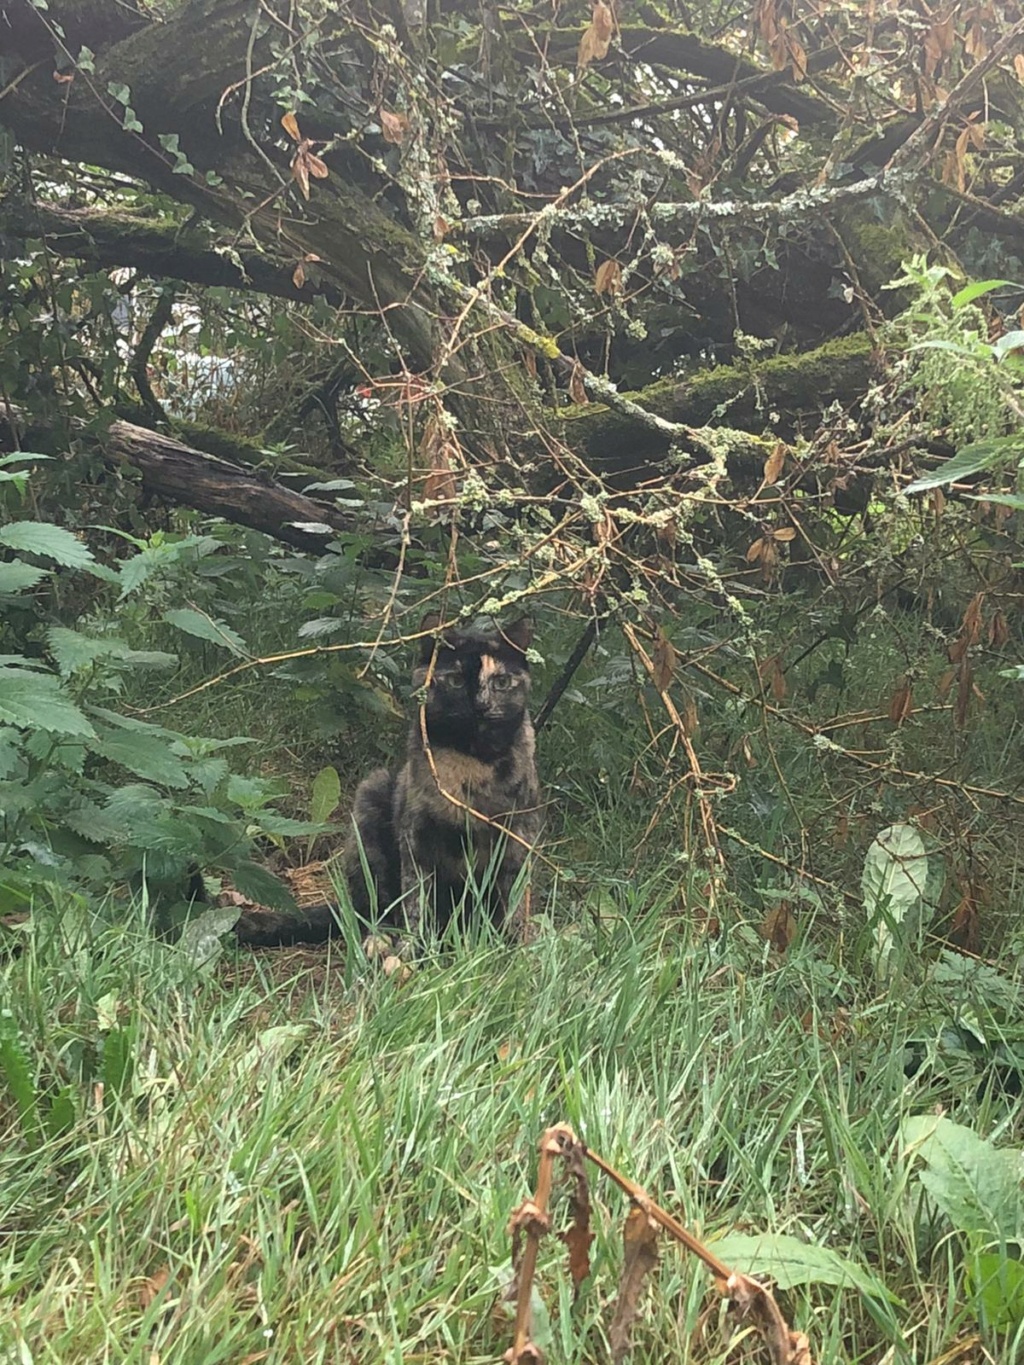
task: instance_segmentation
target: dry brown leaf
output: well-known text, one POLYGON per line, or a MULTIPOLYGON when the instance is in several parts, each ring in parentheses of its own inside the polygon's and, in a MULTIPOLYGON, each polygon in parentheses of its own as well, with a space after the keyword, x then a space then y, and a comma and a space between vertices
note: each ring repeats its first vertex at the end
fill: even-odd
POLYGON ((979 953, 981 945, 979 904, 969 889, 963 896, 954 913, 950 926, 949 935, 952 940, 971 953, 979 953))
POLYGON ((771 945, 774 950, 780 953, 785 953, 794 941, 797 931, 797 923, 788 902, 783 901, 766 916, 760 928, 760 933, 771 945))
POLYGON ((890 721, 897 726, 902 725, 911 714, 913 709, 912 687, 909 679, 905 677, 895 689, 890 700, 888 713, 890 721))
POLYGON ((561 1236, 568 1250, 570 1275, 573 1283, 574 1299, 578 1296, 582 1285, 590 1273, 589 1249, 595 1235, 590 1231, 590 1197, 582 1147, 577 1143, 566 1153, 566 1162, 569 1174, 573 1181, 573 1187, 570 1202, 572 1221, 569 1227, 561 1236))
POLYGON ((603 60, 607 55, 614 30, 614 18, 611 10, 604 0, 597 0, 593 6, 591 22, 581 38, 578 51, 578 67, 582 69, 594 61, 603 60))
POLYGON ((579 361, 574 361, 569 380, 569 395, 574 404, 582 405, 588 402, 583 376, 583 368, 579 361))
POLYGON ((305 281, 304 263, 300 260, 297 264, 293 272, 292 280, 295 287, 300 290, 303 288, 305 281))
POLYGON ((1009 640, 1009 630, 1005 615, 1001 610, 996 610, 989 624, 988 631, 989 644, 995 648, 1002 648, 1009 640))
POLYGON ((671 683, 675 672, 677 658, 677 651, 660 626, 657 632, 653 654, 653 681, 659 692, 666 692, 671 683))
POLYGON ((940 677, 936 687, 936 694, 939 701, 944 702, 948 696, 955 678, 955 669, 947 669, 940 677))
POLYGON ((720 1291, 730 1299, 740 1317, 751 1320, 763 1337, 774 1365, 812 1365, 808 1339, 803 1333, 791 1332, 774 1300, 765 1287, 749 1276, 734 1272, 725 1285, 719 1285, 720 1291))
POLYGON ((289 111, 282 116, 281 121, 281 125, 292 140, 296 142, 301 142, 301 135, 295 112, 289 111))
POLYGON ((692 696, 687 696, 680 712, 686 734, 692 737, 696 736, 700 728, 699 714, 696 702, 692 696))
POLYGON ((765 545, 765 541, 763 537, 758 537, 751 545, 746 553, 746 562, 752 564, 758 562, 763 552, 765 545))
POLYGON ((781 442, 777 442, 765 462, 763 474, 763 482, 767 485, 777 483, 784 469, 786 450, 786 446, 781 442))
POLYGON ((59 84, 69 84, 75 80, 75 72, 66 73, 55 70, 52 74, 55 82, 59 84))
POLYGON ((291 166, 291 173, 305 199, 309 200, 309 174, 305 158, 299 150, 294 157, 291 166))
POLYGON ((969 656, 965 655, 960 663, 957 674, 957 693, 954 708, 954 724, 957 729, 963 729, 966 725, 971 699, 974 694, 973 681, 973 673, 969 656))
POLYGON ((962 621, 962 630, 970 645, 975 645, 980 637, 982 624, 982 609, 985 598, 984 591, 975 594, 966 608, 962 621))
POLYGON ((787 694, 787 685, 781 663, 780 655, 776 654, 766 659, 759 665, 758 670, 762 685, 767 686, 773 699, 778 702, 783 701, 787 694))
POLYGON ((169 1282, 171 1273, 169 1266, 163 1266, 152 1276, 147 1278, 140 1287, 138 1296, 139 1306, 143 1311, 147 1310, 155 1301, 169 1282))
POLYGON ((799 81, 806 78, 807 70, 807 56, 805 48, 791 33, 786 32, 786 42, 789 62, 794 81, 799 81))
POLYGON ((450 224, 442 215, 438 214, 435 218, 433 224, 433 234, 436 241, 441 241, 447 234, 450 230, 450 224))
POLYGON ((933 79, 939 65, 952 51, 955 35, 955 20, 951 15, 933 23, 925 37, 923 45, 925 59, 924 74, 927 79, 933 79))
POLYGON ((460 451, 454 437, 441 416, 433 413, 426 422, 419 452, 421 463, 429 470, 424 485, 424 498, 428 501, 453 501, 458 494, 455 469, 460 451))
POLYGON ((1020 82, 1024 84, 1024 54, 1018 53, 1013 60, 1013 67, 1015 74, 1020 82))
POLYGON ((324 161, 314 154, 307 152, 306 159, 309 172, 314 178, 323 179, 329 177, 329 169, 324 161))
POLYGON ((410 122, 407 116, 403 114, 397 114, 382 108, 379 112, 384 140, 395 145, 401 145, 410 127, 410 122))
POLYGON ((776 542, 785 543, 791 542, 796 538, 797 532, 796 528, 791 526, 783 526, 772 531, 772 537, 776 542))
POLYGON ((538 377, 538 368, 536 356, 533 351, 528 350, 524 352, 523 356, 525 368, 532 379, 536 380, 538 377))
POLYGON ((595 292, 599 295, 606 293, 616 295, 621 292, 622 284, 622 272, 619 263, 613 259, 607 259, 602 262, 595 274, 595 292))
POLYGON ((609 1344, 614 1365, 619 1365, 631 1351, 632 1327, 639 1313, 639 1298, 644 1279, 658 1263, 657 1226, 642 1208, 634 1206, 627 1217, 623 1232, 625 1257, 613 1318, 609 1330, 609 1344))

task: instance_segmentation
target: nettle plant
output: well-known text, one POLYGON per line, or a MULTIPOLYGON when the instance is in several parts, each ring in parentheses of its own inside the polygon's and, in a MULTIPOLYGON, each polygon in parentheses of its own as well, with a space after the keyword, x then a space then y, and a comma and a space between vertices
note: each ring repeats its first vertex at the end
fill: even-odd
MULTIPOLYGON (((170 911, 184 893, 190 869, 229 874, 239 890, 267 904, 288 903, 287 891, 253 857, 255 842, 318 833, 324 826, 282 816, 273 805, 284 792, 281 784, 232 772, 228 753, 252 742, 244 736, 216 739, 183 734, 126 711, 121 697, 133 673, 177 667, 175 653, 133 648, 116 633, 118 614, 126 615, 143 585, 223 548, 213 536, 159 535, 135 543, 136 551, 115 568, 101 563, 77 535, 53 523, 10 515, 22 509, 31 464, 47 457, 20 453, 0 458, 0 723, 0 912, 29 907, 39 895, 63 886, 96 895, 129 885, 160 892, 170 911), (87 632, 61 623, 54 608, 55 590, 73 575, 89 575, 109 585, 109 612, 87 632)), ((218 624, 187 608, 164 611, 162 619, 191 635, 217 631, 218 624)))

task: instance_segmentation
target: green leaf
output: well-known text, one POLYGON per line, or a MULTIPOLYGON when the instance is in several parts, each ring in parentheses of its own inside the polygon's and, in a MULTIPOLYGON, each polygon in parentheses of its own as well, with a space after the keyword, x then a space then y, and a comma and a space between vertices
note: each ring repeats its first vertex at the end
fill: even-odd
POLYGON ((90 637, 69 628, 56 626, 47 630, 47 641, 62 676, 68 677, 77 671, 104 659, 119 661, 133 666, 166 668, 175 666, 178 661, 176 655, 159 651, 137 651, 115 637, 90 637))
POLYGON ((13 550, 31 553, 51 560, 65 567, 81 568, 93 562, 92 552, 68 530, 51 524, 35 521, 19 521, 9 523, 0 529, 0 543, 13 550))
POLYGON ((105 844, 123 842, 128 832, 124 823, 92 802, 83 802, 63 814, 63 823, 76 834, 92 843, 105 844))
POLYGON ((952 296, 951 303, 955 310, 965 306, 980 297, 997 289, 1006 287, 1018 290, 1022 286, 1016 286, 1010 281, 999 279, 972 282, 952 296))
POLYGON ((121 766, 142 779, 175 789, 188 787, 188 777, 185 767, 179 758, 173 754, 166 738, 160 734, 122 733, 106 731, 89 746, 95 753, 121 766))
POLYGON ((970 1129, 945 1118, 933 1116, 915 1116, 904 1121, 900 1133, 909 1158, 918 1157, 928 1166, 920 1175, 921 1181, 939 1207, 958 1230, 1004 1241, 1018 1241, 1024 1233, 1024 1204, 1021 1181, 1024 1176, 1024 1152, 1015 1148, 997 1148, 970 1129))
POLYGON ((47 575, 48 571, 40 567, 27 564, 20 560, 16 560, 0 563, 0 594, 17 593, 35 586, 47 575))
POLYGON ((243 861, 232 869, 232 879, 236 888, 247 898, 257 903, 271 908, 283 910, 297 910, 293 897, 287 886, 264 867, 251 861, 243 861))
POLYGON ((116 1027, 108 1032, 103 1040, 101 1073, 104 1086, 104 1104, 108 1103, 118 1098, 130 1083, 133 1069, 132 1046, 134 1040, 132 1030, 116 1027))
POLYGON ((23 728, 41 729, 55 733, 93 738, 95 734, 93 728, 82 712, 62 691, 59 679, 53 675, 24 671, 8 667, 0 667, 0 722, 23 728))
POLYGON ((1019 459, 1024 453, 1024 436, 1016 434, 1008 436, 975 442, 966 446, 937 470, 915 480, 905 488, 904 492, 909 494, 922 492, 1000 465, 1011 459, 1019 459))
POLYGON ((750 1235, 731 1233, 709 1244, 719 1258, 732 1268, 746 1274, 768 1274, 783 1291, 799 1285, 819 1283, 855 1289, 872 1298, 893 1300, 894 1295, 871 1273, 828 1248, 806 1243, 790 1236, 779 1234, 750 1235))
POLYGON ((70 1086, 64 1086, 53 1099, 46 1114, 45 1125, 48 1138, 53 1139, 61 1137, 72 1129, 77 1118, 74 1100, 74 1092, 70 1086))
POLYGON ((978 1321, 988 1331, 1002 1331, 1015 1328, 1024 1321, 1024 1262, 1011 1258, 1006 1252, 978 1251, 969 1255, 966 1264, 966 1288, 976 1303, 978 1321))
POLYGON ((876 945, 876 966, 880 976, 888 976, 894 944, 893 931, 909 920, 908 930, 920 924, 919 914, 929 888, 929 860, 922 837, 914 825, 898 824, 883 829, 868 848, 862 876, 862 891, 869 924, 874 928, 876 945))
POLYGON ((318 824, 328 821, 340 803, 341 786, 339 774, 333 766, 326 766, 317 773, 312 783, 310 813, 312 821, 318 824))
POLYGON ((24 1133, 28 1136, 37 1135, 39 1128, 38 1100, 28 1056, 21 1041, 15 1019, 9 1010, 0 1010, 0 1077, 6 1084, 14 1103, 24 1133))
POLYGON ((214 620, 193 609, 183 608, 165 611, 163 619, 169 624, 190 635, 229 650, 239 657, 251 657, 245 642, 239 635, 223 622, 214 620))
POLYGON ((241 914, 240 908, 236 906, 209 908, 188 922, 181 935, 178 946, 195 968, 211 964, 223 951, 222 937, 233 930, 241 914))
POLYGON ((1024 511, 1024 496, 1017 494, 983 494, 981 495, 966 495, 971 500, 989 503, 1010 508, 1016 511, 1024 511))
POLYGON ((53 458, 52 456, 34 452, 16 451, 2 456, 0 456, 0 468, 5 468, 14 464, 21 463, 28 461, 49 460, 53 458))
POLYGON ((1014 330, 1006 333, 995 342, 993 348, 998 360, 1002 361, 1009 356, 1020 352, 1024 346, 1024 330, 1014 330))

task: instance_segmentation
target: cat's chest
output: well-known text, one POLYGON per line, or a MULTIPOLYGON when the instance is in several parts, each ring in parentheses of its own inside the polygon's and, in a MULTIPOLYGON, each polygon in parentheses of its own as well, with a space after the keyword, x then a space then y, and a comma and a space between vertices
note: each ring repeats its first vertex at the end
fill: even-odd
POLYGON ((485 762, 472 756, 455 750, 435 749, 432 753, 434 764, 434 774, 437 784, 443 791, 466 800, 493 792, 500 785, 495 764, 485 762))

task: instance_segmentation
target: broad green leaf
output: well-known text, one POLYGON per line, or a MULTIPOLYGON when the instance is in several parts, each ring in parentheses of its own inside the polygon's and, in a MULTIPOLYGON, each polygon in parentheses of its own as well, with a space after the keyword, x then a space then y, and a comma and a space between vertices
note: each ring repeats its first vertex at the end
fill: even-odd
POLYGON ((979 1322, 986 1330, 1001 1331, 1015 1328, 1024 1321, 1024 1262, 1013 1258, 1005 1250, 972 1252, 968 1257, 966 1264, 966 1287, 975 1302, 979 1322))
POLYGON ((874 928, 876 944, 876 966, 881 977, 887 975, 893 946, 893 929, 910 920, 909 928, 917 927, 930 885, 929 860, 922 837, 914 825, 898 824, 883 829, 868 848, 862 878, 862 892, 869 923, 874 928))
POLYGON ((175 666, 178 660, 176 655, 160 651, 137 651, 115 637, 91 637, 69 628, 56 626, 47 630, 47 642, 62 676, 66 677, 103 659, 116 660, 133 666, 166 668, 175 666))
POLYGON ((189 921, 182 932, 178 945, 179 949, 193 966, 198 968, 213 962, 223 951, 222 937, 233 930, 241 914, 240 908, 236 906, 208 908, 189 921))
POLYGON ((69 568, 81 568, 93 562, 92 552, 67 529, 47 523, 32 521, 17 521, 0 528, 0 543, 11 549, 35 554, 69 568))
POLYGON ((938 1206, 959 1231, 1016 1242, 1024 1233, 1024 1200, 1021 1193, 1024 1176, 1024 1152, 1016 1148, 997 1148, 969 1128, 942 1117, 932 1116, 915 1116, 903 1121, 901 1135, 908 1157, 921 1157, 927 1167, 920 1175, 921 1181, 938 1206))
POLYGON ((102 844, 116 843, 125 839, 128 831, 124 823, 115 818, 109 811, 103 809, 91 802, 84 802, 63 813, 63 821, 66 826, 81 837, 93 843, 102 844))
POLYGON ((0 594, 17 593, 36 586, 49 572, 44 569, 16 559, 0 563, 0 594))
POLYGON ((331 829, 322 822, 305 821, 283 816, 272 810, 256 812, 251 818, 261 832, 271 835, 291 836, 319 834, 331 829))
POLYGON ((121 733, 106 731, 89 746, 95 753, 118 764, 142 779, 175 789, 188 787, 188 774, 180 759, 172 753, 167 740, 159 734, 121 733))
POLYGON ((246 861, 238 864, 232 871, 232 880, 235 886, 244 896, 260 905, 282 910, 296 910, 294 899, 288 887, 264 867, 251 861, 246 861))
POLYGON ((965 495, 971 500, 989 503, 1010 508, 1016 511, 1024 511, 1024 496, 1016 494, 982 494, 980 495, 965 495))
POLYGON ((780 1234, 751 1235, 731 1233, 710 1243, 710 1247, 720 1259, 732 1268, 746 1274, 768 1274, 784 1290, 800 1285, 817 1283, 857 1289, 864 1294, 877 1299, 893 1299, 890 1291, 871 1273, 828 1248, 803 1242, 791 1236, 780 1234))
POLYGON ((1020 290, 1021 286, 1015 286, 1010 281, 999 279, 991 279, 989 280, 972 282, 952 296, 951 303, 954 309, 958 309, 997 289, 1006 287, 1020 290))
POLYGON ((311 792, 310 814, 312 821, 318 824, 327 821, 338 807, 340 800, 341 787, 339 774, 333 766, 326 766, 317 773, 313 781, 311 792))
POLYGON ((997 357, 1001 361, 1014 353, 1019 353, 1024 346, 1024 330, 1014 330, 1006 333, 995 342, 993 348, 997 357))
POLYGON ((964 447, 938 469, 915 480, 905 488, 904 492, 908 494, 923 492, 1000 465, 1013 459, 1020 459, 1024 454, 1024 435, 1016 434, 1008 436, 975 442, 964 447))
POLYGON ((225 623, 214 620, 193 609, 187 608, 165 611, 163 619, 176 628, 192 636, 227 649, 239 657, 250 657, 250 653, 243 639, 225 623))
POLYGON ((59 679, 51 674, 42 674, 0 666, 0 722, 23 728, 41 729, 55 733, 93 738, 95 732, 84 714, 62 691, 59 679))

